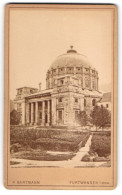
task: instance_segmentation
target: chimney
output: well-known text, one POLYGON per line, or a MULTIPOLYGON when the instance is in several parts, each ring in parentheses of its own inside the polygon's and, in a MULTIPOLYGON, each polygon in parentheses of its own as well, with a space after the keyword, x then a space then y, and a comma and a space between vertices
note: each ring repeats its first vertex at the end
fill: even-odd
POLYGON ((41 91, 41 81, 39 84, 39 91, 41 91))

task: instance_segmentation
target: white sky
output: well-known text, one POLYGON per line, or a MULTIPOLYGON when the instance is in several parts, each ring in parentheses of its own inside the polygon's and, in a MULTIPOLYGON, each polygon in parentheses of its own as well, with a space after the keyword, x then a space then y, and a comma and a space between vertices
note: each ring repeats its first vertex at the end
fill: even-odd
POLYGON ((75 49, 80 53, 86 55, 94 67, 98 70, 99 76, 99 85, 103 85, 111 83, 112 50, 112 14, 111 10, 83 10, 77 11, 73 10, 65 11, 58 10, 53 11, 36 9, 37 10, 15 9, 10 10, 10 63, 9 61, 10 69, 10 97, 11 99, 15 98, 16 92, 16 88, 27 86, 38 87, 38 83, 42 81, 42 88, 45 89, 45 85, 46 73, 48 69, 57 56, 64 53, 68 50, 70 45, 74 45, 74 49, 75 49))

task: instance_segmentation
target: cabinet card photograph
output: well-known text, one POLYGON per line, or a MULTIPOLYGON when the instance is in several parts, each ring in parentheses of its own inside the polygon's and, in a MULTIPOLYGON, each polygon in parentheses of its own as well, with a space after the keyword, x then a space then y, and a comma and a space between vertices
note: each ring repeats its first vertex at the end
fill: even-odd
POLYGON ((8 189, 104 189, 113 189, 116 185, 116 143, 117 121, 117 9, 115 5, 111 5, 53 4, 7 4, 5 10, 5 168, 5 187, 8 189))

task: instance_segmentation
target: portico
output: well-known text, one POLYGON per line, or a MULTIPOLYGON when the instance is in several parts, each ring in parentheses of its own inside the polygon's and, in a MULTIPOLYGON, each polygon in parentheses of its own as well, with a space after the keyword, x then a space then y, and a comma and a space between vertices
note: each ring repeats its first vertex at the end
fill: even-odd
POLYGON ((32 125, 36 125, 47 126, 51 125, 51 101, 50 99, 48 100, 35 100, 37 101, 27 100, 27 102, 25 108, 26 115, 25 120, 25 124, 32 125))

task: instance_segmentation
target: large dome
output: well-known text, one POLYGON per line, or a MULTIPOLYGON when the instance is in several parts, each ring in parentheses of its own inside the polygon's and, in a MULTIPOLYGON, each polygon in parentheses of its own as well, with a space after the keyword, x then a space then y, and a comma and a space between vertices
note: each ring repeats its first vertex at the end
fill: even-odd
POLYGON ((61 87, 65 85, 75 86, 80 87, 84 89, 94 90, 98 90, 98 74, 97 70, 92 67, 91 68, 91 64, 89 61, 86 56, 83 55, 78 53, 77 51, 73 49, 73 46, 70 47, 72 48, 68 50, 66 54, 61 55, 56 58, 56 59, 52 64, 47 72, 46 79, 46 88, 48 89, 57 87, 61 87))
POLYGON ((91 67, 91 65, 86 56, 81 54, 77 53, 77 51, 73 49, 72 45, 71 48, 71 49, 66 52, 68 53, 58 56, 55 61, 54 61, 50 67, 50 69, 54 69, 64 67, 70 67, 74 66, 73 67, 75 66, 80 67, 85 66, 87 68, 91 67))

